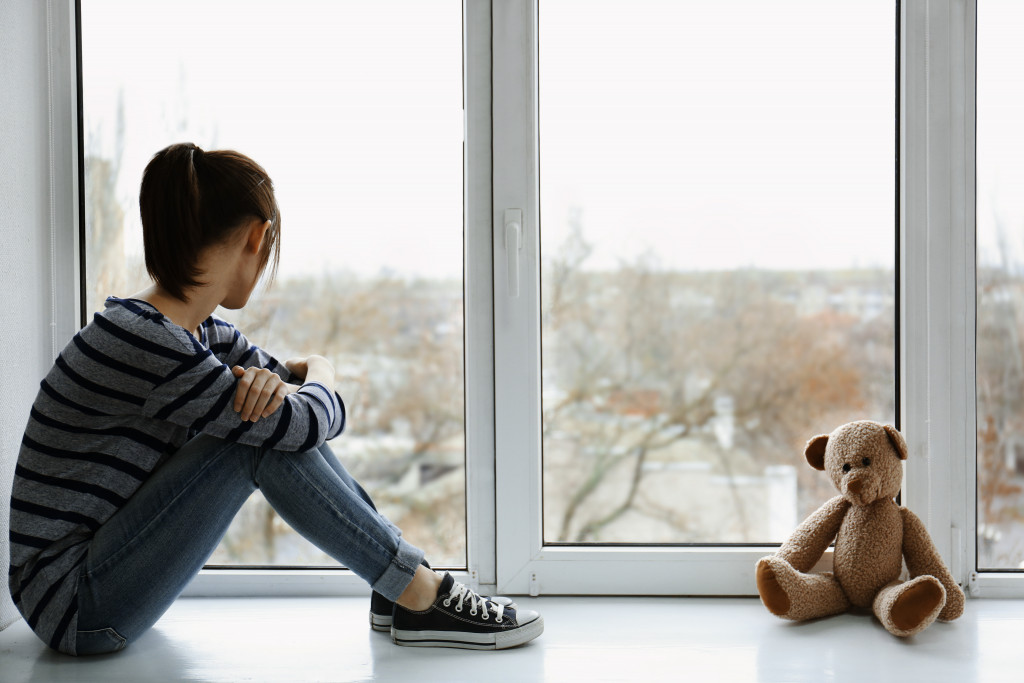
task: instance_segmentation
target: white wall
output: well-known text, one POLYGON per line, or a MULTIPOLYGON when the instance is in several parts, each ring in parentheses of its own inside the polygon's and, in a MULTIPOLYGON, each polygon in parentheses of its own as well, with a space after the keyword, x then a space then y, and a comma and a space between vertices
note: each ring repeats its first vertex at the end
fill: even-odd
MULTIPOLYGON (((73 312, 77 304, 74 283, 77 278, 74 249, 77 215, 74 189, 76 146, 74 130, 73 55, 70 39, 71 1, 1 0, 0 5, 0 177, 0 297, 3 303, 0 315, 0 347, 6 364, 0 382, 0 565, 6 578, 9 557, 8 534, 10 485, 25 424, 40 381, 77 324, 73 312), (58 91, 51 98, 51 85, 58 91)), ((20 618, 9 596, 5 581, 0 593, 0 629, 20 618)))

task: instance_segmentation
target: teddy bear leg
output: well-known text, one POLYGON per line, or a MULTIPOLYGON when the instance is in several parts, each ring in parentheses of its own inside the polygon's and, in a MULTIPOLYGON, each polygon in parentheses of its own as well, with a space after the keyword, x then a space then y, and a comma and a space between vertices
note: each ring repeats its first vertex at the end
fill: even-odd
POLYGON ((924 630, 936 619, 945 604, 946 593, 941 583, 935 577, 925 575, 906 582, 893 582, 882 588, 873 601, 873 611, 887 631, 897 636, 906 637, 914 635, 924 630))
POLYGON ((850 604, 838 582, 831 573, 817 574, 799 572, 785 560, 774 556, 760 559, 756 568, 756 582, 762 601, 771 613, 783 618, 794 620, 807 620, 837 614, 847 610, 850 604))

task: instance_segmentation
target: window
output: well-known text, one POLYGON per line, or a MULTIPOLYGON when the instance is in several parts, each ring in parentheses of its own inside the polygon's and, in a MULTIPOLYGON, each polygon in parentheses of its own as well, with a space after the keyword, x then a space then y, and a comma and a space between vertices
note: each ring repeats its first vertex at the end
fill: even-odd
POLYGON ((513 591, 588 592, 594 585, 611 592, 716 593, 750 591, 753 562, 833 492, 802 460, 805 440, 856 417, 895 420, 895 35, 896 6, 890 2, 829 4, 809 2, 635 3, 548 1, 495 9, 494 79, 497 446, 499 480, 529 503, 527 514, 498 507, 498 587, 513 591))
MULTIPOLYGON (((902 501, 921 516, 952 570, 977 595, 1021 596, 1021 441, 1018 430, 1020 223, 1024 210, 1011 189, 1021 179, 1015 77, 1024 65, 1012 36, 1021 19, 1011 0, 634 2, 555 0, 466 1, 459 3, 179 3, 161 12, 96 0, 82 9, 88 277, 105 291, 133 290, 140 274, 135 192, 145 159, 166 142, 188 137, 206 146, 236 146, 266 164, 276 179, 285 216, 285 260, 296 264, 239 324, 282 356, 307 346, 281 311, 303 315, 319 340, 348 339, 335 353, 353 416, 345 458, 378 453, 354 470, 387 506, 440 483, 429 505, 390 513, 413 534, 447 528, 429 549, 492 590, 541 593, 750 594, 753 564, 833 491, 801 458, 804 441, 849 419, 898 420, 910 447, 902 501), (435 396, 445 392, 449 431, 417 468, 376 469, 414 460, 409 440, 436 405, 416 407, 404 420, 382 417, 391 397, 435 396), (168 25, 197 37, 180 58, 146 58, 168 25), (361 228, 344 248, 315 249, 325 215, 361 228), (403 380, 429 350, 436 371, 430 392, 406 391, 403 380), (263 36, 259 50, 228 49, 229 33, 204 32, 229 23, 263 36), (285 304, 296 293, 301 301, 344 307, 345 335, 333 336, 315 305, 285 304), (430 342, 413 346, 365 332, 381 320, 430 342), (291 141, 269 133, 295 108, 306 112, 291 141), (323 168, 320 152, 345 158, 345 169, 323 168), (239 73, 256 79, 228 99, 239 73), (392 194, 360 205, 372 186, 392 194), (289 171, 295 148, 310 162, 289 171), (114 35, 105 44, 88 36, 103 29, 114 35), (129 85, 120 72, 146 73, 129 85), (459 74, 459 30, 466 46, 459 74), (257 106, 235 106, 255 92, 257 106)), ((249 540, 278 528, 253 502, 249 540)), ((268 543, 252 541, 252 563, 268 564, 268 543)), ((299 546, 281 535, 275 545, 281 559, 299 546)))
POLYGON ((797 524, 835 493, 829 481, 808 468, 801 451, 809 438, 853 419, 895 420, 895 169, 894 15, 891 1, 828 4, 810 1, 685 3, 650 1, 629 3, 553 0, 539 4, 541 301, 543 373, 544 542, 548 543, 758 543, 783 541, 797 524))
MULTIPOLYGON (((283 358, 317 352, 333 360, 349 413, 348 430, 331 445, 349 469, 369 489, 379 507, 440 566, 466 567, 463 275, 462 9, 457 2, 211 2, 199 1, 170 3, 90 2, 81 7, 86 208, 86 296, 90 316, 110 293, 126 297, 146 286, 137 198, 142 171, 152 154, 172 142, 191 141, 206 149, 233 148, 249 155, 269 170, 282 210, 282 253, 278 281, 242 311, 218 311, 260 346, 283 358)), ((295 534, 257 493, 245 506, 210 562, 219 565, 330 565, 334 562, 295 534)))

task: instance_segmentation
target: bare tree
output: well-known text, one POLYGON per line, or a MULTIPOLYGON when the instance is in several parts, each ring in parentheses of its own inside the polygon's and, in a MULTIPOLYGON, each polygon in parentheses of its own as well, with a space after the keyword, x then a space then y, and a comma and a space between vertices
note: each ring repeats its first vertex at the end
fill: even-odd
MULTIPOLYGON (((575 215, 564 251, 555 251, 544 264, 545 306, 543 314, 545 474, 547 520, 558 542, 585 542, 631 539, 602 537, 602 531, 628 513, 648 515, 677 527, 681 538, 694 533, 685 514, 675 514, 644 494, 650 457, 666 457, 677 442, 713 432, 721 418, 718 407, 725 398, 745 450, 758 452, 758 465, 792 462, 808 437, 879 406, 869 405, 865 368, 878 349, 854 349, 850 338, 869 338, 892 354, 892 328, 869 330, 858 317, 824 311, 804 316, 784 297, 787 287, 802 287, 817 274, 773 274, 756 271, 685 273, 659 270, 654 259, 646 257, 612 271, 587 270, 586 261, 592 250, 575 215)), ((737 450, 711 446, 704 450, 715 468, 732 483, 732 506, 742 526, 749 513, 733 482, 754 463, 738 459, 737 450)), ((813 509, 819 502, 814 494, 804 505, 813 509)), ((891 404, 891 398, 881 401, 883 410, 891 404)), ((883 380, 891 387, 891 372, 883 380)), ((875 283, 881 272, 868 277, 875 283)))
POLYGON ((979 564, 988 567, 1016 567, 1024 564, 1024 480, 1021 476, 1024 451, 1024 358, 1020 312, 1024 302, 1024 282, 1021 278, 1021 268, 1013 258, 1004 221, 997 217, 996 223, 997 263, 979 266, 977 274, 978 285, 976 365, 978 424, 978 466, 979 564))

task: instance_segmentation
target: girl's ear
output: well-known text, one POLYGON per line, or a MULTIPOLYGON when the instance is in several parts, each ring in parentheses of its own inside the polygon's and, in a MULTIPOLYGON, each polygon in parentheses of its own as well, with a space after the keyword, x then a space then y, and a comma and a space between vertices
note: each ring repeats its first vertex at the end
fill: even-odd
POLYGON ((262 222, 257 219, 251 222, 247 230, 245 246, 246 251, 253 254, 259 254, 265 236, 271 225, 271 221, 266 221, 262 222))
POLYGON ((825 469, 824 462, 824 457, 829 435, 817 435, 807 442, 805 449, 805 456, 809 464, 815 469, 822 471, 825 469))

